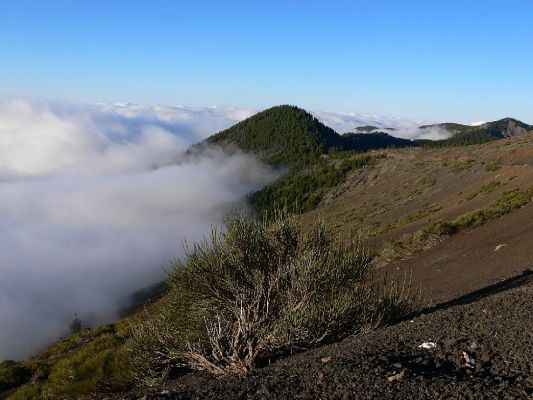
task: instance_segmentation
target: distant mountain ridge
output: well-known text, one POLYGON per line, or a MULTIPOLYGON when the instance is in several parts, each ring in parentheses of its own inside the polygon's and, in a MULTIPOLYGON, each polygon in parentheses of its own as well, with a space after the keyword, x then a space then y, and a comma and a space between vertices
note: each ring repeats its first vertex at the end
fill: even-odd
POLYGON ((438 123, 440 124, 436 124, 426 125, 420 126, 420 129, 424 130, 428 129, 437 128, 441 128, 455 134, 461 133, 473 128, 473 126, 466 125, 455 123, 438 123))
POLYGON ((506 118, 476 126, 471 126, 454 123, 445 123, 420 126, 422 130, 438 128, 448 131, 453 135, 447 140, 413 140, 398 138, 378 130, 383 129, 368 125, 355 128, 355 132, 351 132, 341 135, 321 122, 307 111, 293 105, 281 105, 267 109, 252 116, 223 131, 217 133, 206 139, 204 143, 219 145, 226 148, 236 147, 246 152, 257 154, 262 161, 272 165, 283 164, 294 166, 308 165, 330 151, 363 151, 391 147, 424 146, 450 146, 465 145, 488 142, 519 134, 533 129, 532 126, 512 118, 506 118))
POLYGON ((495 136, 502 137, 508 137, 528 131, 533 129, 533 126, 522 122, 513 118, 508 117, 498 120, 484 123, 480 125, 467 125, 455 123, 444 123, 420 126, 420 129, 442 128, 452 133, 457 134, 479 131, 485 131, 489 132, 495 136))
POLYGON ((258 154, 263 161, 272 164, 306 165, 312 162, 330 151, 339 150, 357 150, 364 151, 377 148, 413 146, 417 144, 411 140, 396 138, 383 132, 363 133, 349 133, 341 135, 325 125, 312 115, 299 107, 287 105, 282 105, 267 109, 244 120, 229 128, 206 139, 206 143, 219 145, 225 147, 237 146, 241 150, 258 154))
POLYGON ((365 126, 359 126, 354 129, 356 133, 371 133, 382 130, 391 131, 397 130, 394 128, 388 127, 384 127, 380 128, 376 126, 372 125, 367 125, 365 126))
POLYGON ((291 164, 307 164, 315 160, 321 155, 327 153, 330 148, 340 145, 341 140, 339 135, 332 129, 324 125, 316 118, 304 110, 295 106, 281 105, 260 112, 240 122, 233 126, 206 139, 206 143, 228 146, 234 145, 244 151, 257 153, 263 161, 272 164, 286 163, 291 164))
POLYGON ((398 148, 402 147, 417 146, 416 142, 408 139, 398 138, 384 132, 376 131, 378 132, 364 133, 346 133, 341 136, 344 141, 343 146, 343 150, 353 150, 364 151, 383 148, 394 147, 398 148))
POLYGON ((498 137, 510 137, 515 135, 520 134, 533 129, 533 126, 522 122, 513 118, 508 117, 500 120, 491 122, 485 123, 481 125, 473 127, 473 130, 479 130, 484 131, 498 137))

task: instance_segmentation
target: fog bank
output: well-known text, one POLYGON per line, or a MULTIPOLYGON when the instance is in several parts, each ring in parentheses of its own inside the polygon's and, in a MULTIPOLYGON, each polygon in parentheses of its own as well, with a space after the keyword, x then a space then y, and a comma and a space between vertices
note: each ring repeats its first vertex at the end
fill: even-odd
POLYGON ((321 121, 335 130, 339 133, 356 132, 356 127, 369 126, 377 127, 376 131, 380 131, 385 132, 395 137, 413 140, 420 139, 440 140, 449 138, 452 134, 443 128, 435 127, 420 130, 420 126, 430 124, 428 121, 372 115, 352 113, 336 112, 326 112, 318 111, 312 113, 321 121))
POLYGON ((182 255, 181 241, 199 239, 209 233, 211 224, 219 223, 228 205, 241 200, 246 194, 263 186, 274 178, 268 169, 249 156, 241 154, 230 157, 214 149, 188 158, 182 154, 191 144, 247 116, 249 112, 237 109, 136 106, 124 104, 83 106, 5 98, 0 104, 0 284, 0 359, 25 357, 34 353, 58 336, 66 333, 75 311, 85 323, 97 324, 115 318, 124 298, 132 292, 164 277, 164 270, 174 257, 182 255))

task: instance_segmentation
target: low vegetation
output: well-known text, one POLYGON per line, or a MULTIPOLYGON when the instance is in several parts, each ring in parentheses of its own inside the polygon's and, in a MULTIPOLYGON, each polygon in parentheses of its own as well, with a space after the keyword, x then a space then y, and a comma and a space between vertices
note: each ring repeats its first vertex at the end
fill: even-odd
POLYGON ((260 212, 270 212, 281 207, 285 207, 292 212, 297 213, 307 212, 316 208, 328 191, 344 182, 349 173, 366 165, 371 165, 378 161, 378 157, 367 155, 344 157, 344 153, 339 153, 339 155, 335 154, 328 158, 319 160, 309 167, 301 170, 292 170, 284 176, 261 190, 250 195, 250 203, 260 212))
POLYGON ((11 388, 19 388, 10 395, 9 399, 13 400, 48 399, 77 399, 84 395, 95 391, 120 390, 129 387, 132 376, 129 371, 129 356, 124 345, 129 337, 128 321, 124 321, 118 324, 110 324, 94 329, 84 329, 58 341, 36 356, 23 363, 17 363, 8 361, 0 364, 0 391, 11 388))
POLYGON ((476 160, 472 159, 468 159, 468 160, 461 162, 455 162, 452 166, 451 170, 455 173, 466 171, 472 168, 476 162, 476 160))
POLYGON ((7 360, 0 363, 0 392, 19 386, 24 383, 30 380, 32 373, 31 369, 27 366, 21 363, 16 362, 11 360, 7 360))
POLYGON ((497 189, 501 186, 501 182, 497 181, 492 181, 487 184, 481 187, 479 191, 472 193, 466 197, 467 200, 471 200, 479 196, 485 195, 490 193, 497 189))
POLYGON ((171 375, 181 370, 206 370, 215 374, 242 373, 282 355, 307 349, 354 334, 364 332, 398 319, 413 311, 415 305, 408 288, 390 284, 378 292, 371 281, 371 254, 359 244, 343 245, 323 223, 318 223, 310 230, 304 233, 297 218, 278 211, 270 218, 250 220, 238 217, 230 221, 223 233, 214 232, 210 241, 196 244, 189 250, 187 263, 177 262, 169 276, 170 291, 160 308, 148 313, 135 329, 132 349, 138 373, 142 379, 152 379, 171 375))

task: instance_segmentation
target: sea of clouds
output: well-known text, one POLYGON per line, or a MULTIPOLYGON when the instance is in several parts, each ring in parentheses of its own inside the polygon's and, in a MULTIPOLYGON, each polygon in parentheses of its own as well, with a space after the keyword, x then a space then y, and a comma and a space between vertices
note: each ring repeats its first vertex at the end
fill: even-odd
POLYGON ((190 145, 250 115, 252 111, 229 108, 201 108, 146 106, 124 104, 79 106, 37 100, 3 99, 0 106, 0 359, 25 357, 32 354, 60 335, 65 334, 75 312, 86 323, 96 324, 114 319, 129 294, 163 278, 172 259, 182 255, 182 239, 199 240, 210 231, 211 224, 217 224, 230 205, 274 179, 274 174, 250 156, 239 154, 229 156, 213 149, 188 157, 183 155, 190 145))
MULTIPOLYGON (((27 357, 66 332, 75 312, 84 323, 97 324, 115 319, 131 293, 163 278, 172 259, 183 255, 181 243, 184 238, 190 241, 203 238, 210 230, 212 224, 218 224, 230 205, 240 204, 247 193, 260 188, 275 179, 277 175, 247 154, 228 155, 211 148, 196 155, 184 155, 187 148, 208 136, 254 114, 256 110, 225 107, 174 107, 125 103, 80 105, 36 99, 2 98, 0 105, 0 359, 27 357)), ((395 128, 393 135, 410 138, 440 138, 440 133, 419 131, 420 122, 347 113, 314 112, 315 116, 341 133, 354 130, 355 126, 372 125, 382 128, 395 128)))
POLYGON ((396 137, 413 140, 418 139, 422 139, 439 140, 448 138, 452 135, 449 131, 437 126, 421 129, 420 126, 431 124, 430 122, 421 120, 364 114, 341 112, 327 112, 317 111, 313 113, 315 117, 338 132, 339 133, 355 132, 355 128, 365 126, 373 126, 377 128, 376 131, 382 131, 396 137))

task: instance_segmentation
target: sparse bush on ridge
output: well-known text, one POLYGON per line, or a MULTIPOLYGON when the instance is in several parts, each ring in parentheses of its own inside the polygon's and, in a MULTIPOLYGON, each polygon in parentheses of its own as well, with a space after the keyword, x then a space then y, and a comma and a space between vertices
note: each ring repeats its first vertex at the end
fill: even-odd
POLYGON ((170 290, 160 308, 149 313, 135 328, 132 350, 141 378, 154 378, 167 375, 177 368, 204 370, 217 374, 248 372, 261 362, 280 355, 308 349, 356 333, 365 332, 412 312, 414 305, 408 292, 392 285, 377 292, 370 278, 371 256, 358 242, 348 246, 340 244, 333 233, 320 221, 311 231, 303 232, 297 218, 278 211, 272 217, 252 220, 237 217, 228 222, 223 233, 214 231, 210 240, 194 245, 188 252, 187 263, 176 262, 169 276, 170 290))
MULTIPOLYGON (((496 201, 485 208, 468 212, 458 217, 451 221, 438 221, 412 234, 404 235, 400 240, 392 241, 385 241, 380 254, 381 261, 388 262, 406 256, 418 253, 437 244, 443 240, 448 236, 455 234, 464 229, 476 227, 480 226, 491 220, 498 218, 514 210, 530 204, 533 200, 533 186, 525 190, 517 188, 502 193, 501 197, 496 201)), ((491 188, 500 186, 492 184, 484 186, 491 188)))

